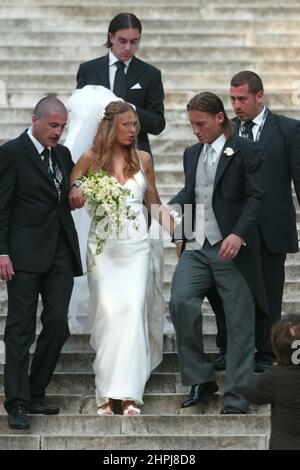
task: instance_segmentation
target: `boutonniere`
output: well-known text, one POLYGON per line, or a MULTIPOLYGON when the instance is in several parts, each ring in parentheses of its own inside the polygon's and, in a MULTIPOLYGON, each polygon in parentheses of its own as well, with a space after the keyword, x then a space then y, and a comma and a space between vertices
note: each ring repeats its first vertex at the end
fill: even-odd
POLYGON ((235 151, 230 147, 226 147, 223 152, 227 157, 232 157, 230 156, 234 155, 235 151))

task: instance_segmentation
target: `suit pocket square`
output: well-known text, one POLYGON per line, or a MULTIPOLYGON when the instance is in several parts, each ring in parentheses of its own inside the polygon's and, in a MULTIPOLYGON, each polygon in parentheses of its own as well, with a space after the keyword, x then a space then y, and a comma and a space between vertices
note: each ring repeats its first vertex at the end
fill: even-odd
POLYGON ((138 83, 137 83, 130 88, 131 89, 141 89, 142 88, 140 84, 138 83))

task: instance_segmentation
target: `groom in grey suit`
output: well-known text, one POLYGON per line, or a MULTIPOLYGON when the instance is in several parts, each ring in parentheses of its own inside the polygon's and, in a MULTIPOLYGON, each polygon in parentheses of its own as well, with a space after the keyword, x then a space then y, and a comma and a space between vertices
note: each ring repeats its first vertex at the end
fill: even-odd
POLYGON ((224 391, 224 414, 247 413, 248 403, 241 393, 241 389, 250 383, 253 368, 254 352, 254 329, 255 299, 265 311, 265 299, 259 253, 259 240, 256 226, 262 204, 263 190, 263 158, 259 149, 254 143, 233 136, 233 127, 225 112, 222 101, 213 93, 205 92, 195 96, 187 105, 190 123, 199 143, 187 149, 184 154, 185 186, 170 203, 179 204, 183 214, 183 224, 177 228, 174 238, 177 243, 177 250, 182 253, 174 274, 172 283, 170 309, 176 331, 181 372, 183 384, 192 386, 189 398, 182 403, 182 407, 189 407, 209 398, 218 390, 213 366, 205 354, 203 347, 201 306, 207 291, 215 284, 222 300, 225 312, 228 335, 227 364, 224 391))

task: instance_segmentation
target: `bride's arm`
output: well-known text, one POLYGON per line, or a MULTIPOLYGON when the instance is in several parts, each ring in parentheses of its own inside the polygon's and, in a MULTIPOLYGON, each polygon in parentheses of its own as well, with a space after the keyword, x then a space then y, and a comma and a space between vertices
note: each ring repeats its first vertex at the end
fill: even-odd
POLYGON ((85 199, 83 195, 80 190, 79 184, 78 183, 78 179, 82 176, 86 175, 88 171, 92 166, 94 161, 94 154, 89 150, 83 154, 73 168, 71 172, 70 179, 70 189, 68 198, 70 207, 72 210, 83 207, 84 203, 85 203, 85 199))
POLYGON ((146 204, 148 210, 151 214, 166 230, 172 234, 174 231, 175 226, 175 222, 166 205, 161 202, 157 189, 155 181, 155 177, 153 161, 150 155, 146 152, 139 151, 139 154, 141 159, 142 167, 146 177, 147 188, 145 194, 144 200, 146 204))

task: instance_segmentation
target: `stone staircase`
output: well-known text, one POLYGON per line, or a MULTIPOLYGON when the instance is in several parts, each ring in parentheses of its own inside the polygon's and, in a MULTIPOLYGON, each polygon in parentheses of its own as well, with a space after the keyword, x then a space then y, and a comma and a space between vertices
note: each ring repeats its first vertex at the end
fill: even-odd
MULTIPOLYGON (((273 1, 223 0, 142 0, 138 1, 54 0, 0 0, 0 142, 16 137, 29 124, 33 105, 46 94, 54 93, 65 102, 75 87, 75 75, 80 62, 102 55, 107 51, 101 45, 105 40, 107 25, 112 16, 121 11, 131 11, 141 18, 143 25, 142 43, 138 55, 162 70, 166 96, 165 100, 167 127, 160 136, 151 138, 159 191, 165 201, 177 192, 182 183, 182 153, 185 147, 195 142, 187 121, 185 107, 189 98, 200 90, 212 90, 221 96, 230 115, 232 114, 228 92, 230 76, 242 69, 255 70, 263 77, 267 95, 267 102, 274 111, 299 119, 300 61, 299 33, 300 29, 300 0, 278 0, 276 8, 273 1)), ((182 411, 178 406, 189 389, 181 385, 175 339, 164 337, 164 361, 152 374, 146 388, 143 416, 137 417, 100 417, 95 415, 94 384, 92 365, 94 354, 89 345, 88 335, 71 335, 65 345, 52 380, 48 388, 49 401, 61 405, 61 414, 57 416, 31 416, 31 431, 25 432, 8 430, 4 408, 0 407, 0 449, 162 449, 264 449, 268 447, 269 422, 269 407, 251 407, 251 414, 238 416, 223 416, 219 414, 222 404, 221 393, 211 403, 182 411)), ((288 255, 286 267, 286 281, 283 308, 285 312, 300 312, 300 258, 298 254, 288 255)), ((205 304, 204 327, 206 349, 212 359, 215 355, 215 321, 208 304, 205 304)), ((174 249, 167 241, 165 247, 165 277, 164 292, 167 306, 170 294, 170 284, 176 261, 174 249)), ((7 301, 4 286, 0 284, 0 334, 3 338, 7 301)), ((0 399, 3 399, 3 366, 0 366, 0 399)), ((217 375, 221 392, 225 375, 221 373, 217 375)))

